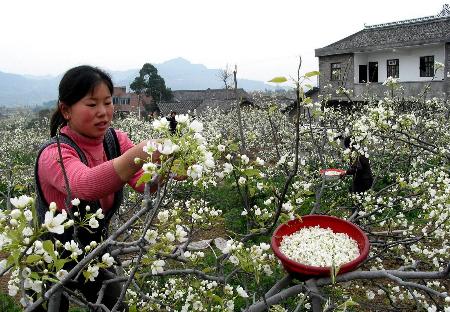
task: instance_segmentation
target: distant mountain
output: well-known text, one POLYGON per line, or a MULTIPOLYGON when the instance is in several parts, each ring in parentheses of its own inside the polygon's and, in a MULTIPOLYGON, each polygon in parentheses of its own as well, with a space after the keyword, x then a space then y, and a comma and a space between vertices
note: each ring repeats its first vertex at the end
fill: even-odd
MULTIPOLYGON (((57 90, 61 75, 56 77, 44 76, 31 76, 12 74, 0 72, 0 106, 35 106, 57 98, 57 90)), ((160 64, 153 64, 158 70, 158 74, 166 81, 166 86, 174 90, 198 90, 223 88, 223 84, 220 80, 218 76, 220 69, 209 69, 201 64, 193 64, 182 58, 176 58, 160 64)), ((139 69, 131 69, 123 71, 108 71, 111 75, 116 86, 128 86, 139 73, 139 69)), ((244 79, 238 79, 238 87, 242 88, 248 91, 261 90, 274 90, 275 87, 260 81, 244 79)))
POLYGON ((0 72, 0 105, 7 106, 19 106, 40 104, 45 101, 57 98, 56 92, 59 82, 59 78, 55 77, 43 79, 32 79, 19 75, 0 72))

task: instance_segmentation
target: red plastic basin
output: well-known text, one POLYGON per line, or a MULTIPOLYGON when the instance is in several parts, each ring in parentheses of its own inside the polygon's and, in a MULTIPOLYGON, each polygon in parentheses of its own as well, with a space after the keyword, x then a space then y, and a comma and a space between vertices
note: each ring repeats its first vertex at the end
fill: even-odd
POLYGON ((341 266, 338 273, 339 274, 354 270, 359 264, 367 258, 369 251, 370 244, 367 235, 356 225, 348 221, 331 216, 319 215, 306 215, 299 219, 294 219, 277 227, 272 236, 271 242, 271 246, 275 254, 280 260, 286 271, 290 273, 294 273, 298 278, 305 280, 313 277, 330 276, 330 267, 320 267, 305 265, 292 260, 286 257, 279 249, 283 236, 292 234, 305 227, 311 227, 318 226, 322 228, 329 228, 336 233, 345 233, 357 242, 360 254, 357 258, 341 266))
POLYGON ((329 168, 327 169, 323 169, 319 171, 323 178, 327 180, 337 180, 343 175, 346 173, 346 170, 335 168, 329 168), (326 172, 331 171, 339 172, 341 174, 339 175, 328 175, 327 177, 326 172))

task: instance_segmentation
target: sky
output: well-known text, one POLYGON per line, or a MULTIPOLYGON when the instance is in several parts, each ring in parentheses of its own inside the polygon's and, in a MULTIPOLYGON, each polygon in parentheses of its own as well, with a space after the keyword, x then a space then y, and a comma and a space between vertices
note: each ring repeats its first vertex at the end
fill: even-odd
POLYGON ((312 1, 292 0, 137 0, 2 0, 0 12, 0 72, 31 75, 59 75, 75 65, 90 64, 108 70, 123 70, 141 68, 144 63, 158 64, 174 58, 181 57, 195 64, 202 64, 209 68, 224 69, 227 65, 231 68, 237 67, 238 78, 267 81, 277 76, 296 77, 300 55, 302 59, 302 73, 318 69, 318 60, 314 55, 314 50, 330 44, 363 29, 365 24, 369 25, 435 15, 441 10, 445 0, 412 1, 372 0, 331 1, 319 0, 312 1))

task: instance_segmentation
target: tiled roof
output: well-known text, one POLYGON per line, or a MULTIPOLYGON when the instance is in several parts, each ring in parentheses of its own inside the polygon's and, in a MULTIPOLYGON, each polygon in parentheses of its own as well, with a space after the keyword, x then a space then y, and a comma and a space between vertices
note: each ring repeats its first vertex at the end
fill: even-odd
MULTIPOLYGON (((209 89, 205 90, 178 90, 172 91, 174 96, 174 101, 200 100, 212 99, 217 100, 224 100, 235 99, 236 95, 234 89, 209 89)), ((242 89, 237 89, 237 98, 247 98, 250 96, 242 89)))
POLYGON ((188 112, 192 112, 197 109, 197 107, 203 102, 200 100, 192 100, 194 101, 174 102, 160 102, 158 105, 161 112, 161 115, 165 116, 167 115, 172 111, 177 112, 177 114, 187 114, 188 112))
POLYGON ((230 110, 232 106, 242 99, 251 101, 249 94, 242 89, 237 89, 236 94, 234 89, 209 89, 205 90, 180 90, 172 91, 174 96, 172 102, 162 102, 158 104, 161 111, 161 115, 165 116, 174 110, 178 114, 184 114, 196 112, 196 113, 200 113, 208 107, 215 108, 219 108, 225 111, 230 110))
POLYGON ((450 16, 446 15, 438 15, 433 17, 421 18, 413 20, 395 22, 372 26, 366 26, 366 28, 341 40, 324 47, 315 50, 315 56, 320 56, 377 50, 391 48, 396 48, 424 44, 439 43, 450 42, 450 16))

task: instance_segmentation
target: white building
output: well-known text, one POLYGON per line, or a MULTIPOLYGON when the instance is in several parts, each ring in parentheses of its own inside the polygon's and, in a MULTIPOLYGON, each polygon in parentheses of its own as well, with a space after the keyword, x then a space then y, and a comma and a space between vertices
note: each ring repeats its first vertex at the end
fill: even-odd
MULTIPOLYGON (((424 87, 429 85, 430 89, 428 96, 449 97, 450 90, 450 5, 445 5, 438 15, 370 26, 366 26, 363 30, 322 48, 314 50, 319 60, 319 70, 321 74, 319 80, 320 93, 325 92, 322 87, 330 83, 334 88, 343 87, 353 91, 353 100, 361 100, 363 94, 370 89, 371 93, 381 95, 387 89, 381 84, 389 77, 398 78, 403 88, 403 96, 407 97, 417 95, 423 92, 424 87), (436 63, 444 64, 444 68, 438 69, 436 63)), ((336 95, 333 99, 340 99, 336 95)))

